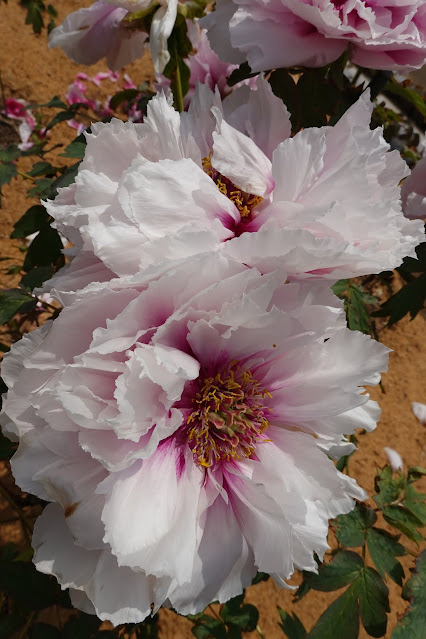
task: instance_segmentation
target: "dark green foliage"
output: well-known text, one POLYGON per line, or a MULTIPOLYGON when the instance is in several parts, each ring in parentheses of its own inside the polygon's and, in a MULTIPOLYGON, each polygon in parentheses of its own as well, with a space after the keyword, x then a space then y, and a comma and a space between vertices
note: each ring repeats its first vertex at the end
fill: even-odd
POLYGON ((286 636, 290 639, 305 639, 307 635, 306 631, 302 623, 298 617, 295 613, 291 614, 287 613, 282 609, 278 607, 278 611, 282 622, 278 624, 282 629, 286 636))
POLYGON ((405 583, 402 593, 402 597, 406 600, 410 602, 410 606, 392 634, 392 639, 424 639, 426 627, 426 550, 419 555, 412 577, 405 583))
POLYGON ((338 516, 334 522, 335 533, 338 540, 344 547, 358 547, 364 545, 367 529, 375 524, 377 520, 377 516, 374 510, 364 504, 358 503, 353 511, 345 515, 338 516))
POLYGON ((348 279, 339 281, 331 287, 334 293, 339 297, 344 300, 344 307, 347 315, 348 327, 352 330, 358 330, 367 334, 372 334, 372 329, 370 321, 370 307, 378 302, 377 298, 366 292, 360 285, 356 284, 348 279))
POLYGON ((20 156, 20 151, 16 145, 9 145, 5 147, 0 146, 0 204, 1 202, 1 189, 4 184, 9 184, 12 179, 17 176, 17 171, 15 161, 20 156))
POLYGON ((244 62, 236 69, 232 72, 227 81, 227 85, 231 87, 242 81, 255 76, 258 74, 252 72, 248 62, 244 62))
POLYGON ((17 447, 16 443, 12 442, 6 437, 2 433, 0 429, 0 461, 9 460, 15 452, 17 447))
POLYGON ((40 205, 36 205, 30 207, 18 221, 14 224, 14 230, 11 235, 11 238, 24 238, 31 234, 40 230, 49 223, 50 218, 44 206, 40 205))
POLYGON ((35 307, 37 300, 24 291, 17 289, 6 290, 0 291, 0 325, 7 323, 17 312, 26 313, 30 311, 35 307))
POLYGON ((412 320, 423 307, 426 301, 426 243, 422 243, 416 249, 417 259, 408 257, 404 259, 403 263, 397 270, 402 276, 406 280, 406 284, 396 293, 391 296, 373 315, 383 317, 389 317, 388 324, 390 327, 409 313, 412 320))
POLYGON ((45 25, 43 16, 46 12, 48 21, 47 28, 49 32, 55 27, 54 18, 57 17, 57 11, 51 3, 46 6, 42 0, 20 0, 21 5, 27 10, 25 23, 32 25, 34 33, 40 34, 45 25))
POLYGON ((383 578, 387 572, 391 579, 401 586, 404 578, 404 571, 400 563, 396 558, 398 556, 404 556, 407 552, 404 546, 398 543, 399 536, 394 536, 382 529, 378 528, 370 528, 366 534, 367 546, 371 557, 379 573, 383 578))
POLYGON ((359 606, 355 586, 351 586, 330 605, 321 616, 308 636, 309 639, 357 639, 359 631, 359 606))
POLYGON ((32 563, 17 561, 4 561, 1 563, 0 580, 0 590, 24 607, 29 610, 39 610, 63 601, 63 595, 58 584, 54 578, 43 574, 37 571, 32 563))

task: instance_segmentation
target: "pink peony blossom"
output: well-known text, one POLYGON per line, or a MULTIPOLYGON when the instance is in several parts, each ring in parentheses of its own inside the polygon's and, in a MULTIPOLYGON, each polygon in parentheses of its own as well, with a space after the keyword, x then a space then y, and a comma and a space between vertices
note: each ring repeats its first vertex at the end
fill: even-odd
POLYGON ((320 67, 334 61, 347 49, 353 62, 368 68, 395 70, 408 70, 421 67, 426 59, 426 5, 424 0, 408 0, 402 3, 391 0, 381 2, 357 0, 314 0, 222 0, 216 0, 216 10, 202 20, 202 26, 208 28, 212 47, 224 61, 240 64, 247 59, 252 70, 257 71, 296 66, 320 67))
POLYGON ((123 279, 65 308, 54 322, 24 336, 5 357, 2 374, 9 389, 2 414, 3 431, 20 443, 11 463, 15 479, 22 489, 51 502, 36 523, 33 540, 37 569, 56 576, 63 587, 70 587, 74 605, 115 623, 139 622, 165 602, 182 614, 197 613, 213 600, 226 601, 249 585, 257 570, 271 573, 281 586, 296 568, 315 571, 314 551, 321 557, 327 547, 328 518, 352 510, 353 499, 367 496, 354 480, 338 472, 329 457, 348 453, 354 447, 343 437, 358 428, 374 429, 380 409, 363 391, 362 384, 376 384, 387 365, 387 349, 369 337, 347 329, 340 301, 330 292, 327 283, 288 283, 281 272, 265 275, 211 252, 148 281, 143 273, 130 282, 123 279))
POLYGON ((33 146, 33 142, 30 140, 36 126, 36 122, 31 111, 26 108, 29 104, 25 99, 5 98, 5 107, 2 111, 2 114, 9 118, 20 122, 18 130, 21 141, 18 145, 18 148, 23 151, 27 150, 33 146))
MULTIPOLYGON (((89 7, 80 9, 67 16, 63 23, 52 31, 49 37, 49 46, 62 48, 69 58, 78 63, 90 65, 105 57, 108 67, 113 70, 117 70, 132 62, 143 55, 148 33, 133 27, 126 19, 131 13, 146 9, 152 4, 150 0, 98 0, 89 7)), ((153 15, 149 37, 151 53, 156 71, 161 73, 170 58, 167 48, 167 40, 174 26, 177 12, 177 0, 163 0, 153 15)))
POLYGON ((72 242, 74 261, 55 280, 56 291, 76 291, 87 283, 131 276, 146 268, 166 265, 169 260, 187 259, 205 250, 220 251, 241 262, 265 272, 284 267, 290 279, 323 278, 331 281, 395 268, 425 238, 421 221, 409 221, 401 214, 399 181, 409 171, 397 151, 390 152, 380 129, 370 130, 371 105, 365 93, 334 127, 308 128, 291 138, 289 114, 279 99, 273 95, 268 83, 260 76, 256 91, 243 85, 223 101, 204 85, 199 85, 188 111, 179 115, 163 95, 158 95, 148 104, 148 114, 142 125, 117 121, 93 125, 91 134, 87 136, 87 150, 74 184, 61 190, 55 200, 45 204, 59 231, 72 242))
MULTIPOLYGON (((223 62, 211 48, 207 35, 207 31, 201 28, 197 19, 193 20, 187 20, 188 36, 193 47, 194 53, 184 60, 190 69, 189 89, 184 98, 184 107, 188 107, 195 93, 197 83, 203 83, 213 90, 217 87, 221 96, 224 97, 233 90, 228 86, 227 81, 233 70, 238 69, 238 65, 223 62)), ((170 88, 170 80, 163 75, 157 73, 155 87, 156 91, 164 90, 168 92, 170 88)), ((250 86, 255 87, 256 79, 252 78, 248 82, 250 86)))
POLYGON ((410 176, 405 179, 401 189, 402 207, 403 212, 406 217, 412 219, 426 219, 426 157, 423 157, 416 165, 412 171, 410 176))

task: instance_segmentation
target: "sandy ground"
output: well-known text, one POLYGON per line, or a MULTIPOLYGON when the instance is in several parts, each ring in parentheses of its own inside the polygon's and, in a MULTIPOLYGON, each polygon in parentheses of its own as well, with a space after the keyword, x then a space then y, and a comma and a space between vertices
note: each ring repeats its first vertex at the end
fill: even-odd
MULTIPOLYGON (((372 493, 376 466, 385 464, 384 446, 391 446, 399 451, 407 466, 426 465, 425 429, 412 414, 410 407, 412 401, 426 402, 426 344, 424 338, 425 321, 419 315, 412 323, 406 318, 394 328, 383 330, 380 335, 381 341, 395 351, 391 354, 389 372, 383 376, 384 394, 378 387, 372 390, 372 397, 379 401, 382 408, 382 419, 376 431, 361 438, 359 450, 351 460, 350 472, 368 492, 372 493)), ((7 97, 24 98, 33 103, 45 102, 55 95, 63 96, 77 72, 88 69, 73 63, 58 49, 48 50, 46 35, 34 36, 30 27, 24 24, 24 13, 16 0, 9 0, 7 6, 0 1, 0 70, 7 97)), ((280 589, 270 580, 248 589, 246 599, 258 607, 261 615, 259 623, 267 639, 277 639, 283 635, 277 624, 278 618, 276 607, 280 606, 288 611, 295 610, 309 630, 331 600, 335 598, 335 593, 311 593, 299 604, 293 606, 291 592, 280 589)), ((8 239, 13 225, 30 205, 25 193, 29 184, 19 177, 10 187, 5 187, 0 217, 0 255, 13 258, 7 265, 22 263, 21 242, 8 239)), ((186 639, 192 637, 190 622, 167 611, 161 611, 161 639, 186 639)), ((389 637, 399 615, 405 608, 405 603, 400 597, 400 588, 389 581, 391 604, 387 637, 389 637)), ((152 73, 151 61, 146 57, 126 69, 137 84, 150 78, 152 73)), ((15 539, 19 533, 19 526, 7 522, 5 505, 0 503, 0 542, 15 539)), ((55 4, 59 13, 59 20, 73 10, 86 3, 75 0, 66 0, 55 4)), ((15 285, 20 277, 7 275, 4 263, 0 261, 0 283, 2 287, 15 285)), ((53 141, 67 143, 73 138, 74 132, 62 126, 53 141)), ((107 68, 102 62, 89 69, 90 74, 107 68)), ((402 560, 406 570, 412 565, 412 558, 407 557, 402 560)), ((5 478, 7 470, 2 468, 0 474, 5 478)), ((360 638, 368 637, 362 629, 360 638)), ((0 337, 0 341, 7 341, 7 337, 0 337)), ((29 168, 23 163, 22 170, 29 168)))

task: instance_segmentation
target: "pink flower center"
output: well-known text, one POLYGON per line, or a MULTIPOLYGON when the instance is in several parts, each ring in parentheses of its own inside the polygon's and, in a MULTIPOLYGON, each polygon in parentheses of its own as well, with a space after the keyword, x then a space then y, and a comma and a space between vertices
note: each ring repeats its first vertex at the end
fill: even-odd
POLYGON ((193 398, 194 409, 186 421, 190 426, 187 433, 189 445, 192 451, 195 463, 205 467, 210 467, 223 460, 250 458, 254 455, 256 443, 262 439, 262 435, 269 425, 266 415, 272 410, 265 406, 264 398, 271 395, 268 390, 261 387, 258 381, 254 379, 250 370, 244 370, 235 362, 231 362, 228 368, 212 377, 205 378, 201 383, 200 390, 193 398))
POLYGON ((202 159, 202 164, 204 172, 214 181, 221 193, 228 197, 234 204, 240 213, 242 222, 247 222, 253 220, 253 210, 258 204, 262 202, 263 198, 259 196, 247 193, 240 189, 227 178, 218 172, 211 164, 211 153, 209 156, 202 159))

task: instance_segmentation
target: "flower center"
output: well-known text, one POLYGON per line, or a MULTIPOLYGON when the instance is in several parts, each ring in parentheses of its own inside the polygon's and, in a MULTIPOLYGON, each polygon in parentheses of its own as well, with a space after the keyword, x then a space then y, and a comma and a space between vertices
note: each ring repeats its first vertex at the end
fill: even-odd
POLYGON ((237 362, 232 362, 228 368, 214 377, 205 378, 199 391, 193 398, 194 409, 186 421, 190 426, 188 433, 188 444, 192 451, 195 463, 205 467, 210 467, 221 460, 248 458, 253 456, 256 444, 270 423, 265 415, 272 410, 264 406, 264 398, 271 395, 268 390, 261 388, 258 381, 254 379, 250 370, 242 370, 237 362))
POLYGON ((202 164, 204 172, 214 181, 221 193, 228 197, 234 204, 238 210, 242 220, 250 220, 252 216, 252 211, 263 199, 262 197, 247 193, 236 186, 227 178, 221 174, 212 166, 211 159, 211 151, 209 156, 202 159, 202 164))

